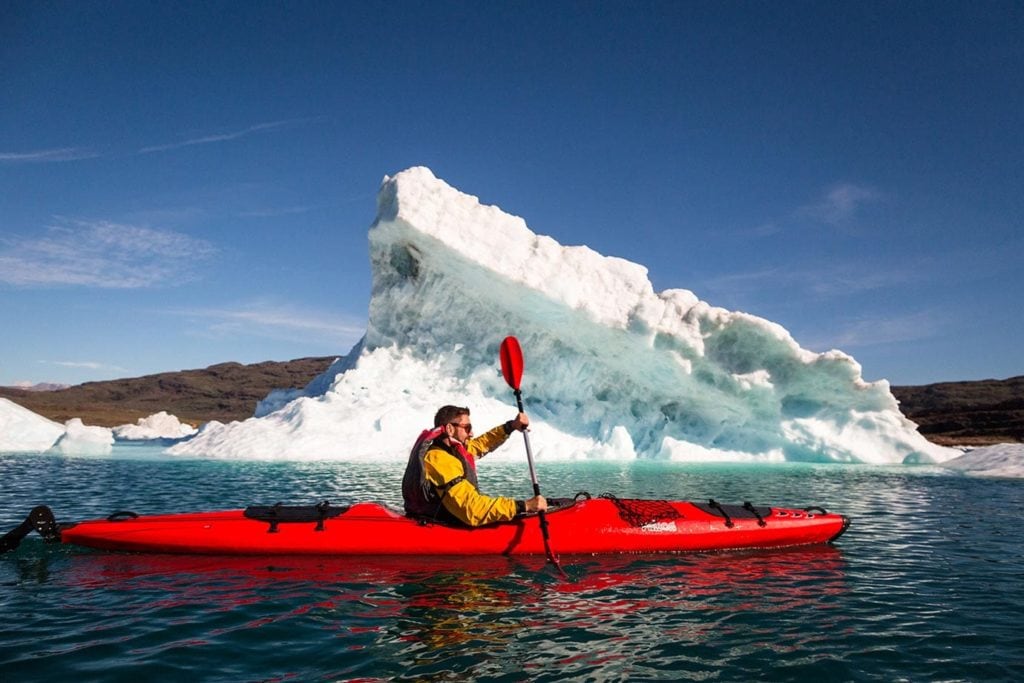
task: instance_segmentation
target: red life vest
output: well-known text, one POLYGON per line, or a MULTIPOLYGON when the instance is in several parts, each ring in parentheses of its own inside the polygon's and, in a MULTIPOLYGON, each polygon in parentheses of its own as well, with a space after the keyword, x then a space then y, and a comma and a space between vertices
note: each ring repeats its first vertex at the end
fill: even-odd
POLYGON ((444 426, 422 431, 411 451, 402 484, 405 511, 407 515, 432 519, 440 521, 459 523, 458 519, 444 508, 442 504, 443 498, 451 487, 463 480, 469 481, 474 487, 478 486, 475 458, 469 454, 462 443, 450 439, 450 445, 444 443, 445 431, 444 426), (440 448, 458 459, 463 464, 463 475, 454 478, 441 486, 436 486, 427 480, 423 460, 427 452, 433 448, 440 448))

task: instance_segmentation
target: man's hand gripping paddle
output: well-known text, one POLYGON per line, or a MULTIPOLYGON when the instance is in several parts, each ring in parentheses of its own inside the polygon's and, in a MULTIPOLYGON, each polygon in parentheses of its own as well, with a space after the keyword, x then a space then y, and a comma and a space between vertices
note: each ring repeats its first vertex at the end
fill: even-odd
MULTIPOLYGON (((500 348, 500 359, 503 375, 507 383, 514 391, 518 409, 520 413, 524 412, 521 389, 520 385, 523 369, 523 356, 518 340, 513 336, 508 336, 502 342, 500 348)), ((539 511, 538 516, 547 558, 563 576, 567 576, 558 559, 551 550, 549 536, 548 525, 545 511, 539 511)), ((535 497, 541 495, 527 431, 523 430, 523 434, 533 489, 535 497)))

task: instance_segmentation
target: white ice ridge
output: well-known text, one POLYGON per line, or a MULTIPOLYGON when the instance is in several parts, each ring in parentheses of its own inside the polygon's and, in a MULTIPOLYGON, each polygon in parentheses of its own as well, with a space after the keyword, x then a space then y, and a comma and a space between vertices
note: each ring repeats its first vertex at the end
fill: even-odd
POLYGON ((162 439, 177 439, 187 437, 195 434, 197 430, 190 425, 181 423, 177 417, 169 414, 164 410, 144 418, 139 418, 134 426, 127 424, 113 428, 113 435, 116 439, 133 441, 162 439))
MULTIPOLYGON (((227 425, 209 423, 192 439, 172 447, 173 453, 242 458, 403 460, 419 431, 428 426, 436 408, 445 403, 471 406, 478 430, 506 420, 514 413, 511 393, 498 371, 498 345, 507 334, 518 336, 527 362, 522 389, 533 424, 532 442, 537 459, 652 458, 687 460, 837 461, 883 463, 944 461, 959 452, 931 445, 900 412, 887 382, 864 382, 858 362, 841 351, 814 353, 801 348, 782 326, 749 314, 713 307, 683 288, 655 292, 643 266, 533 233, 522 220, 450 187, 425 168, 413 168, 384 179, 378 198, 378 214, 368 234, 373 277, 367 334, 360 344, 303 392, 275 393, 262 404, 257 417, 227 425)), ((521 458, 518 449, 506 448, 490 457, 521 458)))
POLYGON ((65 432, 55 443, 50 451, 66 455, 110 455, 115 440, 111 429, 105 427, 84 425, 80 418, 73 418, 65 423, 65 432))
POLYGON ((64 434, 65 430, 63 426, 31 411, 5 398, 0 398, 0 452, 39 452, 47 450, 64 434))
POLYGON ((175 416, 162 412, 138 420, 138 424, 109 428, 85 425, 80 418, 72 418, 62 425, 35 413, 7 399, 0 398, 0 453, 53 453, 67 455, 107 455, 112 453, 115 440, 145 440, 182 438, 193 434, 197 431, 189 425, 183 424, 175 416))
POLYGON ((972 449, 960 456, 942 463, 944 467, 975 476, 1018 478, 1024 477, 1024 443, 1005 443, 972 449))

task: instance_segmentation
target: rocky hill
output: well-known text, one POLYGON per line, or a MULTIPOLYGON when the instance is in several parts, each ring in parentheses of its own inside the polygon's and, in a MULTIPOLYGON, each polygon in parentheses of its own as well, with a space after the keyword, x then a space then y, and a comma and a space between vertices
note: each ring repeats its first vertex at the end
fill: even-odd
MULTIPOLYGON (((318 357, 279 362, 271 361, 247 365, 229 362, 202 369, 163 373, 136 378, 87 383, 55 391, 34 391, 0 386, 0 395, 59 423, 78 416, 87 424, 111 427, 135 422, 141 418, 164 410, 193 425, 212 420, 226 422, 251 417, 257 403, 273 389, 302 387, 328 367, 336 357, 318 357)), ((981 445, 993 443, 1024 441, 1024 375, 1008 379, 941 383, 922 386, 896 386, 892 389, 905 415, 918 424, 923 435, 933 442, 945 445, 981 445)))
POLYGON ((264 398, 273 389, 304 387, 308 382, 327 368, 337 357, 305 358, 282 362, 270 361, 247 365, 231 362, 219 364, 202 369, 163 373, 136 378, 86 383, 55 391, 32 391, 0 386, 0 397, 5 397, 40 415, 62 423, 73 417, 80 417, 85 424, 110 427, 135 423, 139 418, 166 411, 195 426, 211 420, 226 422, 251 417, 258 401, 264 398))
POLYGON ((981 445, 1004 442, 1024 442, 1024 375, 1002 380, 987 380, 964 382, 950 382, 919 386, 892 387, 893 393, 900 402, 901 411, 919 425, 919 431, 931 441, 945 445, 981 445))

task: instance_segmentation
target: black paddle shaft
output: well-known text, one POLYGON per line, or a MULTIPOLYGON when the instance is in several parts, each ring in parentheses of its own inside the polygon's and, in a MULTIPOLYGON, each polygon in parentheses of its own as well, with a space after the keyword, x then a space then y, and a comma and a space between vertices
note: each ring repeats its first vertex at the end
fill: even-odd
MULTIPOLYGON (((519 413, 525 413, 519 382, 521 378, 522 366, 522 357, 518 342, 514 337, 508 337, 502 344, 500 355, 503 373, 509 386, 513 389, 519 413)), ((551 550, 547 518, 544 511, 538 511, 538 519, 547 558, 564 577, 566 575, 557 557, 551 550)), ((524 427, 523 434, 533 490, 536 497, 541 495, 540 488, 534 464, 528 433, 524 427)))
MULTIPOLYGON (((550 542, 548 526, 548 522, 544 511, 538 511, 538 519, 545 547, 548 557, 555 566, 561 571, 563 571, 557 559, 554 555, 550 547, 550 542)), ((524 428, 523 433, 534 494, 536 496, 540 496, 541 492, 535 468, 529 439, 527 431, 524 428)), ((518 409, 520 413, 524 413, 521 392, 518 388, 514 390, 518 409)))
MULTIPOLYGON (((524 428, 523 433, 531 479, 535 496, 541 495, 539 484, 535 469, 531 448, 527 431, 524 428)), ((521 390, 517 388, 514 391, 519 413, 524 413, 524 409, 521 390)), ((542 528, 544 528, 546 537, 546 521, 541 513, 542 528)))

